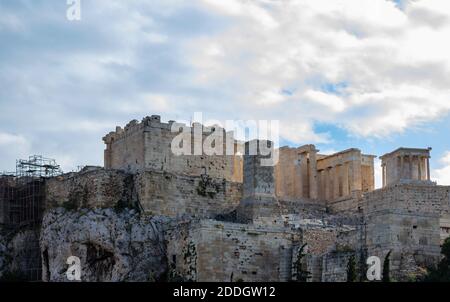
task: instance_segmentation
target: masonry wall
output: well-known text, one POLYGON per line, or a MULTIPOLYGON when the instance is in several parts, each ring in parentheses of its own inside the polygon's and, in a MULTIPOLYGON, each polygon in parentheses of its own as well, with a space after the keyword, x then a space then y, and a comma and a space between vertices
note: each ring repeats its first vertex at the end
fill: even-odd
POLYGON ((449 198, 443 198, 442 200, 440 214, 440 234, 441 244, 443 243, 446 238, 450 237, 450 193, 450 187, 440 187, 441 189, 440 190, 444 191, 445 195, 449 196, 449 198))
POLYGON ((166 225, 164 233, 166 248, 168 268, 167 278, 169 282, 181 282, 186 281, 193 282, 197 280, 197 258, 196 243, 199 242, 199 220, 176 220, 166 225))
POLYGON ((145 171, 136 174, 136 193, 141 205, 145 211, 157 215, 166 215, 172 217, 178 217, 186 214, 193 216, 207 218, 214 218, 216 215, 228 213, 236 209, 242 197, 242 184, 238 183, 225 181, 223 178, 218 179, 206 176, 198 177, 183 175, 178 175, 166 172, 145 171))
POLYGON ((56 207, 61 206, 72 209, 81 208, 99 208, 114 207, 120 204, 124 206, 134 206, 135 198, 133 198, 133 176, 118 170, 111 170, 100 168, 94 168, 90 169, 86 169, 78 173, 71 173, 52 178, 46 181, 46 208, 56 207))
POLYGON ((361 208, 362 197, 359 192, 354 192, 352 195, 345 197, 339 199, 328 203, 327 206, 331 213, 347 213, 350 215, 355 212, 358 212, 361 208))
POLYGON ((327 253, 332 248, 336 241, 336 237, 338 232, 337 229, 333 229, 324 227, 314 227, 302 226, 302 244, 306 244, 305 249, 306 254, 305 265, 304 269, 305 269, 311 274, 311 278, 307 281, 312 282, 322 282, 323 276, 323 258, 327 253))
MULTIPOLYGON (((242 182, 242 157, 231 155, 209 155, 202 153, 201 155, 174 155, 170 147, 173 140, 178 134, 170 131, 170 124, 153 123, 146 127, 145 138, 145 167, 154 170, 166 171, 171 173, 192 175, 197 176, 205 174, 215 178, 224 178, 230 181, 242 182)), ((196 138, 192 129, 191 142, 191 148, 192 154, 194 154, 194 146, 196 138)), ((199 135, 201 140, 199 144, 202 145, 207 138, 209 133, 204 133, 199 135)), ((218 150, 216 152, 226 152, 225 142, 223 142, 222 151, 218 150)))
POLYGON ((270 159, 270 155, 262 155, 261 146, 274 146, 270 141, 252 141, 245 144, 244 166, 243 189, 243 197, 237 210, 237 221, 249 223, 256 219, 263 217, 271 217, 279 215, 279 206, 275 194, 275 167, 272 165, 266 165, 266 161, 270 159), (250 150, 256 146, 255 154, 250 155, 250 150))
POLYGON ((204 127, 198 123, 191 127, 180 124, 174 124, 173 120, 168 123, 161 123, 160 116, 152 116, 146 118, 140 123, 135 120, 130 122, 124 129, 117 127, 116 131, 110 133, 103 138, 106 145, 105 156, 105 167, 124 170, 133 173, 139 170, 147 169, 194 176, 205 174, 215 178, 224 178, 229 181, 242 182, 242 156, 235 155, 239 150, 240 146, 234 139, 231 133, 225 133, 223 129, 211 127, 204 127), (175 142, 179 142, 181 147, 185 147, 186 155, 175 155, 172 151, 172 144, 176 138, 175 142), (212 154, 205 152, 203 144, 211 147, 212 154), (217 136, 213 136, 219 132, 223 133, 223 139, 213 139, 217 136), (227 150, 227 139, 229 144, 231 150, 227 150), (180 136, 181 132, 191 135, 180 136), (176 131, 172 132, 172 125, 176 131))
POLYGON ((285 228, 267 227, 219 222, 212 220, 203 220, 195 227, 191 228, 188 239, 183 241, 190 247, 173 246, 168 248, 169 258, 181 259, 177 266, 181 270, 186 269, 196 276, 195 281, 219 281, 223 282, 232 281, 264 282, 277 281, 289 281, 292 276, 292 253, 294 245, 298 245, 300 238, 300 233, 285 228), (169 255, 178 251, 178 255, 169 255), (196 269, 192 268, 194 263, 196 269))
POLYGON ((364 212, 366 223, 366 242, 369 255, 378 256, 383 262, 387 253, 391 250, 391 271, 394 278, 400 280, 404 280, 421 273, 421 268, 438 263, 440 255, 440 214, 443 204, 449 200, 449 191, 447 187, 424 185, 412 185, 404 184, 389 187, 366 194, 364 198, 364 212))
POLYGON ((338 228, 319 228, 305 228, 303 231, 303 243, 307 243, 307 250, 309 254, 318 256, 323 254, 332 248, 335 243, 338 232, 338 228))
POLYGON ((336 251, 324 255, 322 259, 322 282, 347 282, 347 269, 350 258, 356 254, 352 251, 336 251))
POLYGON ((290 200, 278 199, 277 203, 280 207, 281 213, 282 215, 299 214, 305 218, 322 218, 326 213, 326 209, 325 204, 316 203, 309 200, 299 200, 301 201, 296 200, 294 201, 290 200))
POLYGON ((145 153, 144 140, 145 142, 144 126, 134 121, 127 126, 125 131, 120 131, 121 135, 111 142, 109 149, 105 151, 105 168, 121 169, 127 171, 135 171, 145 165, 145 153))
POLYGON ((242 196, 242 183, 227 182, 223 179, 215 179, 206 176, 200 177, 173 174, 166 172, 146 171, 135 174, 128 174, 119 170, 111 170, 100 168, 93 168, 76 173, 72 173, 49 179, 46 183, 46 208, 62 206, 69 209, 86 208, 131 207, 138 207, 148 213, 156 215, 165 215, 171 217, 179 217, 185 215, 207 218, 213 218, 217 215, 228 213, 236 209, 242 196))
POLYGON ((302 230, 302 244, 306 244, 304 251, 306 253, 305 258, 305 269, 312 274, 308 282, 335 282, 346 281, 346 273, 348 261, 348 257, 352 255, 359 255, 362 251, 363 242, 364 238, 361 237, 360 217, 353 215, 354 217, 341 216, 337 215, 327 215, 320 219, 305 219, 301 216, 291 215, 288 221, 289 225, 302 230))

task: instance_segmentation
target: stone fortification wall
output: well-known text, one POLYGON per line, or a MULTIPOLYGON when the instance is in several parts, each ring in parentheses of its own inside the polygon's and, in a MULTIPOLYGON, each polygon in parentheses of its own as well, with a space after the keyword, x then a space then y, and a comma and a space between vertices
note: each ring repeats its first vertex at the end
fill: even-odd
POLYGON ((79 173, 72 173, 51 179, 46 182, 46 208, 58 207, 64 207, 68 209, 117 207, 122 208, 137 208, 151 214, 173 217, 180 217, 184 215, 206 218, 212 218, 218 215, 233 211, 238 205, 242 195, 242 184, 227 181, 223 179, 215 179, 205 175, 197 177, 149 170, 135 174, 128 174, 122 171, 99 168, 84 169, 79 173))
POLYGON ((289 281, 292 277, 292 256, 293 250, 298 244, 301 238, 301 232, 287 228, 260 226, 220 222, 213 220, 204 220, 181 230, 177 229, 171 233, 171 241, 168 245, 168 258, 176 261, 172 266, 178 271, 172 275, 186 275, 197 281, 267 281, 289 281))
POLYGON ((236 209, 242 197, 242 183, 229 182, 223 179, 216 179, 205 175, 197 177, 182 175, 177 175, 165 172, 154 172, 146 171, 136 175, 136 188, 137 196, 143 209, 147 212, 158 215, 164 215, 172 217, 187 215, 205 218, 213 218, 218 215, 228 213, 236 209))
POLYGON ((143 119, 140 123, 134 119, 123 129, 117 126, 116 131, 110 133, 103 138, 106 145, 105 156, 105 168, 119 169, 134 173, 139 170, 147 169, 164 172, 195 176, 206 174, 215 178, 224 178, 229 181, 242 182, 242 156, 236 155, 242 146, 234 140, 232 132, 227 133, 221 128, 207 127, 194 123, 192 127, 172 121, 163 124, 159 116, 151 116, 143 119), (172 144, 183 147, 183 154, 174 154, 172 150, 172 144), (223 134, 223 139, 214 140, 217 133, 223 134), (211 153, 203 148, 204 145, 211 147, 211 153))
POLYGON ((50 179, 46 181, 46 208, 62 206, 72 209, 83 208, 101 208, 114 207, 118 205, 128 206, 132 207, 135 200, 133 196, 133 176, 118 170, 109 170, 101 168, 86 168, 78 173, 72 173, 66 174, 50 179))
POLYGON ((404 184, 387 187, 364 195, 364 213, 366 224, 366 242, 369 255, 379 256, 382 261, 390 250, 391 271, 395 279, 404 280, 421 273, 421 269, 436 264, 440 256, 440 220, 442 206, 449 200, 449 189, 445 187, 415 184, 404 184))

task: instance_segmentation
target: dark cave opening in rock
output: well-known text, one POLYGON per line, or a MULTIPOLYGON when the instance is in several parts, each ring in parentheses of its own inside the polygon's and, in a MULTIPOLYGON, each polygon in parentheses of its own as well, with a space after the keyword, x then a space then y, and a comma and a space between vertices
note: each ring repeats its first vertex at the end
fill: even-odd
POLYGON ((86 243, 87 253, 86 257, 88 268, 91 273, 93 278, 97 281, 104 281, 111 280, 112 272, 113 268, 116 263, 114 253, 96 244, 92 243, 86 243))

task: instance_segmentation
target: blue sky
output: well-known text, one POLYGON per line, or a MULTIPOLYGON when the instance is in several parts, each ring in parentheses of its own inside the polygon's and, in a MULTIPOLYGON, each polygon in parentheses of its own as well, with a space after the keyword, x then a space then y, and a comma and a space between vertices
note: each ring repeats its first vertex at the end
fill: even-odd
POLYGON ((119 125, 154 114, 160 114, 164 120, 190 120, 195 112, 202 112, 206 119, 228 120, 268 119, 280 120, 281 142, 292 146, 313 143, 326 153, 353 147, 361 148, 365 153, 381 155, 399 147, 433 147, 432 159, 433 177, 442 184, 450 184, 450 55, 450 4, 445 0, 390 1, 386 0, 313 0, 279 1, 202 0, 192 1, 170 0, 159 1, 81 0, 81 21, 69 21, 66 16, 68 6, 65 0, 0 0, 0 170, 13 170, 16 158, 42 154, 57 159, 66 171, 88 164, 101 165, 103 160, 102 136, 119 125))

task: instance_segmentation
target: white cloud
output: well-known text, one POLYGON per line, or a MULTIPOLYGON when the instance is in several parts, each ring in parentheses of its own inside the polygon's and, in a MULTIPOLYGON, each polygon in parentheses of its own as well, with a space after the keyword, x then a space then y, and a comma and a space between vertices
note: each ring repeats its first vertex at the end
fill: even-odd
POLYGON ((162 44, 167 42, 168 40, 168 36, 156 33, 147 33, 144 35, 148 42, 158 44, 162 44))
POLYGON ((0 146, 11 146, 9 145, 23 146, 27 144, 26 139, 23 137, 19 135, 17 135, 6 133, 1 133, 0 131, 0 146))
POLYGON ((10 172, 14 171, 15 167, 16 159, 21 158, 28 158, 30 150, 30 144, 28 140, 23 136, 15 134, 0 132, 0 156, 5 163, 5 165, 0 166, 0 170, 6 170, 6 172, 10 172))
POLYGON ((402 11, 393 2, 384 0, 349 0, 333 1, 321 0, 271 1, 222 1, 204 0, 215 13, 233 17, 233 25, 221 34, 194 39, 189 43, 192 65, 197 71, 195 83, 221 90, 221 86, 234 92, 229 104, 244 102, 254 107, 248 114, 266 116, 282 108, 290 112, 282 117, 290 121, 309 123, 324 122, 336 124, 360 136, 385 136, 418 126, 448 114, 450 110, 450 88, 447 80, 450 76, 450 44, 447 38, 450 34, 450 2, 427 0, 405 2, 402 11), (279 93, 285 89, 291 90, 292 94, 279 93), (274 26, 263 26, 269 22, 274 26))
POLYGON ((432 173, 432 179, 438 183, 440 185, 450 185, 450 151, 449 151, 444 154, 444 155, 440 162, 442 166, 441 168, 433 170, 432 173))
MULTIPOLYGON (((268 11, 263 7, 256 5, 249 1, 231 0, 224 1, 218 0, 204 0, 204 2, 214 9, 218 10, 220 13, 224 13, 233 16, 242 17, 243 19, 250 18, 255 22, 262 26, 266 29, 272 29, 278 26, 278 23, 268 11)), ((270 1, 259 1, 263 5, 272 5, 275 3, 270 3, 270 1)))
POLYGON ((0 12, 0 31, 5 30, 9 30, 15 32, 19 32, 24 30, 24 25, 18 17, 13 14, 8 13, 4 12, 0 12))
POLYGON ((312 128, 310 123, 299 120, 294 121, 296 122, 291 121, 281 120, 280 123, 280 136, 289 141, 294 142, 305 142, 326 143, 330 143, 331 139, 327 133, 316 134, 312 128))
MULTIPOLYGON (((0 57, 0 127, 4 134, 0 156, 17 145, 24 150, 51 156, 66 154, 63 160, 68 167, 75 162, 100 162, 103 134, 132 119, 158 113, 165 119, 188 119, 196 111, 205 112, 205 118, 244 120, 279 120, 282 138, 297 144, 333 142, 331 135, 316 124, 335 125, 364 138, 387 136, 423 125, 449 114, 450 108, 450 42, 450 1, 436 0, 404 1, 401 9, 391 0, 310 0, 260 1, 216 0, 184 1, 180 0, 146 1, 99 0, 83 2, 83 18, 81 22, 68 22, 64 17, 65 3, 18 1, 0 5, 0 36, 3 42, 0 57), (61 149, 60 154, 50 154, 54 148, 61 149)), ((17 157, 9 158, 2 157, 2 167, 17 157)))
POLYGON ((341 112, 345 110, 346 105, 342 98, 335 95, 313 90, 309 90, 305 92, 304 97, 311 100, 319 105, 323 106, 335 112, 341 112))
POLYGON ((137 96, 135 100, 122 102, 119 108, 120 111, 134 114, 138 114, 143 111, 158 113, 162 114, 163 113, 169 113, 171 109, 170 103, 168 100, 168 96, 159 94, 149 93, 142 93, 141 95, 137 96))

